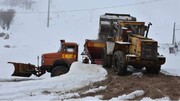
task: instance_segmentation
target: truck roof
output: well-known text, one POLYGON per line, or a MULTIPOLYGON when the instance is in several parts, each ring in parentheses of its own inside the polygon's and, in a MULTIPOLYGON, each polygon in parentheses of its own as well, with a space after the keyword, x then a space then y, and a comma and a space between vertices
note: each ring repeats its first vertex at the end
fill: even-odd
POLYGON ((118 21, 118 24, 123 24, 121 25, 130 24, 134 25, 132 24, 137 25, 144 25, 146 23, 144 22, 139 22, 133 21, 129 21, 121 22, 123 21, 118 21))
POLYGON ((130 16, 130 14, 119 14, 109 13, 105 13, 105 14, 100 16, 100 20, 103 21, 113 20, 117 20, 130 21, 136 21, 136 17, 130 16))
POLYGON ((61 44, 70 45, 74 45, 78 46, 78 44, 73 42, 66 42, 61 44))

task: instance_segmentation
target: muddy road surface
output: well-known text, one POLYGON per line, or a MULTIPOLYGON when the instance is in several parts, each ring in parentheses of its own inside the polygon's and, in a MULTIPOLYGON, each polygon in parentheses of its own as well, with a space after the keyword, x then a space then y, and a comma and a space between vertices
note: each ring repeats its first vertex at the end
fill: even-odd
POLYGON ((180 98, 180 77, 173 76, 169 76, 161 73, 158 75, 147 74, 144 72, 130 73, 124 76, 118 76, 111 70, 113 69, 107 69, 108 72, 107 79, 103 81, 95 83, 87 87, 80 89, 79 91, 90 89, 93 87, 106 86, 106 89, 99 91, 95 93, 80 94, 81 97, 103 95, 103 100, 108 100, 114 97, 116 97, 120 96, 124 94, 129 94, 137 90, 142 90, 145 92, 143 96, 137 97, 134 99, 130 99, 133 100, 140 100, 144 98, 145 97, 149 97, 153 99, 156 99, 164 97, 168 97, 172 100, 179 100, 180 98))

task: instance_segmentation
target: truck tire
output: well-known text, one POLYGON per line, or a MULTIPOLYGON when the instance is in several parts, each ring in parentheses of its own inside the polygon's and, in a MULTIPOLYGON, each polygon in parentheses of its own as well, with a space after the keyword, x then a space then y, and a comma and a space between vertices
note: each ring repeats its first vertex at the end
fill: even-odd
POLYGON ((69 71, 68 68, 67 68, 64 66, 57 66, 52 70, 51 75, 51 77, 53 77, 61 75, 67 73, 69 71))
POLYGON ((112 64, 111 57, 111 56, 104 54, 103 55, 103 67, 110 68, 112 64))
POLYGON ((146 72, 149 74, 157 74, 157 76, 160 72, 161 68, 161 66, 156 66, 154 67, 146 67, 146 72))
MULTIPOLYGON (((70 67, 70 64, 67 64, 69 63, 64 60, 55 60, 53 64, 53 67, 55 67, 51 69, 55 69, 54 68, 58 66, 63 66, 67 68, 69 71, 70 67)), ((52 71, 53 70, 51 70, 51 71, 52 71)))
POLYGON ((116 74, 121 75, 121 76, 126 74, 127 72, 127 68, 125 64, 125 56, 123 52, 121 51, 116 51, 113 56, 113 70, 116 74))
POLYGON ((111 56, 106 54, 108 53, 107 52, 105 48, 104 49, 102 57, 102 63, 103 67, 108 68, 110 68, 112 65, 111 56))

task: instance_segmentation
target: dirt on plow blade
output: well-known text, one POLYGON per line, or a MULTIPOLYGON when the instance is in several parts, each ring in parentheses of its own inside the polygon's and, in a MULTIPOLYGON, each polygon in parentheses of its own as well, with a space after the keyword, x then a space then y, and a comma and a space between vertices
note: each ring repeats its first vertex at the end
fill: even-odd
POLYGON ((30 64, 19 63, 11 62, 7 62, 14 65, 14 73, 11 75, 14 76, 26 77, 30 77, 34 72, 35 74, 35 67, 36 69, 35 65, 33 65, 29 63, 30 64))

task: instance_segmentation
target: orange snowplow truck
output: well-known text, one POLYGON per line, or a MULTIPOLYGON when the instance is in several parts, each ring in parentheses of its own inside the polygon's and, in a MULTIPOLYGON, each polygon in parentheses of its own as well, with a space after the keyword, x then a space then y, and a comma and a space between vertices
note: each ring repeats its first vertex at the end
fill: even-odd
POLYGON ((75 43, 69 42, 65 42, 65 40, 61 40, 61 46, 58 52, 52 53, 46 53, 42 55, 41 66, 37 66, 37 68, 35 65, 28 63, 27 64, 23 63, 7 62, 13 64, 15 69, 14 68, 14 73, 11 75, 14 76, 29 77, 33 74, 39 77, 40 76, 47 72, 51 73, 51 77, 58 76, 64 74, 68 72, 72 63, 78 60, 78 45, 75 43))

